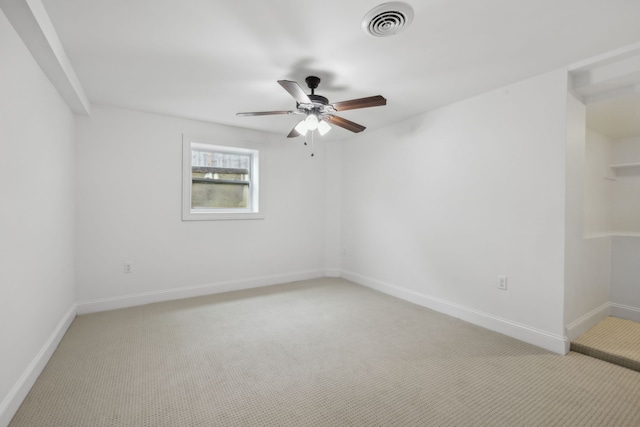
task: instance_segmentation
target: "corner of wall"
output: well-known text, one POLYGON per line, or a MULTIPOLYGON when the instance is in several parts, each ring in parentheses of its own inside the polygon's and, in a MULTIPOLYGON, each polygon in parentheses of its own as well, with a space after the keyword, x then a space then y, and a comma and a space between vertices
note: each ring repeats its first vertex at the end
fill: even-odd
POLYGON ((576 320, 566 326, 566 335, 569 341, 573 341, 589 329, 605 318, 610 315, 611 311, 610 303, 606 303, 585 314, 576 320))
POLYGON ((7 426, 17 411, 21 404, 52 356, 66 332, 69 328, 77 313, 77 308, 74 303, 64 316, 40 350, 29 364, 9 393, 0 404, 0 426, 7 426))

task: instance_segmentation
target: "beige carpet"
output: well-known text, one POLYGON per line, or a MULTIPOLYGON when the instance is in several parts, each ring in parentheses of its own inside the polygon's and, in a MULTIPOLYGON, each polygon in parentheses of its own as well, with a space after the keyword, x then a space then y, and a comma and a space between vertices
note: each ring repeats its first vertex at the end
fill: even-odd
POLYGON ((640 373, 573 352, 564 357, 339 279, 320 279, 87 315, 77 317, 52 358, 14 418, 10 426, 510 426, 640 426, 640 373))
POLYGON ((632 321, 611 317, 607 317, 571 343, 571 349, 575 351, 632 369, 640 372, 640 324, 632 321))

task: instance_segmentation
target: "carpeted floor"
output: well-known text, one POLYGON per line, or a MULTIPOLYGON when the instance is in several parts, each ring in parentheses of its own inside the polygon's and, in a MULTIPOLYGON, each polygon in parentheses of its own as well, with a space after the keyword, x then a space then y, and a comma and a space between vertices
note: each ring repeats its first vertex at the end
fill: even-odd
POLYGON ((638 371, 640 371, 640 323, 613 317, 607 317, 571 343, 571 350, 578 352, 638 371))
POLYGON ((340 279, 319 279, 308 281, 80 316, 76 318, 50 361, 9 426, 65 426, 509 426, 640 426, 640 373, 573 352, 564 357, 411 304, 340 279))

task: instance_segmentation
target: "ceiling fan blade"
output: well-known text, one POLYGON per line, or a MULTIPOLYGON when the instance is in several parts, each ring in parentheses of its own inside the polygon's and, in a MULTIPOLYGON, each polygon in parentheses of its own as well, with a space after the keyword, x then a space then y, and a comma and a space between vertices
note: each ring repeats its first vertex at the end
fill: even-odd
POLYGON ((279 80, 278 82, 298 103, 305 104, 311 104, 312 102, 308 96, 299 85, 297 82, 293 81, 283 80, 279 80))
POLYGON ((348 130, 353 132, 358 133, 366 129, 367 128, 363 126, 338 116, 328 115, 324 117, 330 123, 348 130))
POLYGON ((287 136, 287 138, 293 138, 297 137, 302 136, 296 129, 295 126, 287 136))
POLYGON ((265 111, 261 112, 244 112, 236 113, 237 116, 253 116, 272 115, 282 115, 293 114, 296 112, 294 111, 265 111))
POLYGON ((386 105, 386 99, 380 95, 369 97, 338 102, 332 104, 336 111, 341 111, 353 109, 366 108, 371 107, 382 106, 386 105))

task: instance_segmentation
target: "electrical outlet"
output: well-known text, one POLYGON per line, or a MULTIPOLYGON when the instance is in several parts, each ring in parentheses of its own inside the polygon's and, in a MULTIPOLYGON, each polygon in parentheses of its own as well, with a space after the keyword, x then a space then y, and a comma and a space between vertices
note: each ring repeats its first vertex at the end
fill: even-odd
POLYGON ((133 264, 130 262, 125 262, 123 268, 124 273, 132 273, 133 271, 133 264))
POLYGON ((499 275, 498 278, 498 283, 497 285, 498 289, 503 290, 507 290, 507 276, 501 275, 499 275))

